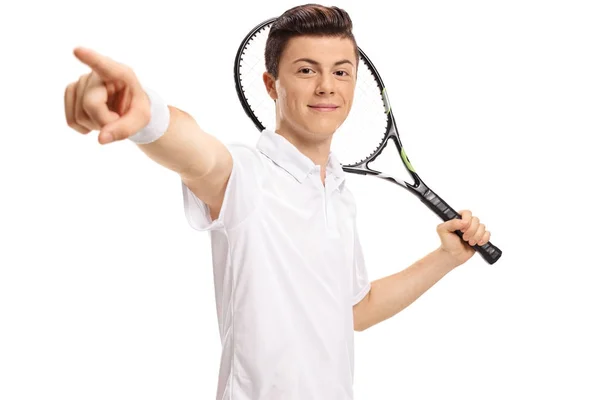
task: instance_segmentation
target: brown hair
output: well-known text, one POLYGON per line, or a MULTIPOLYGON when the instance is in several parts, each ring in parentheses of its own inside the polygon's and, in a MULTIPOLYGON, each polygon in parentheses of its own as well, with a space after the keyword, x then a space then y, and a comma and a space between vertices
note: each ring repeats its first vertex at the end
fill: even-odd
POLYGON ((294 7, 286 11, 273 22, 266 42, 265 53, 265 64, 267 71, 277 80, 280 58, 287 43, 291 38, 299 36, 336 36, 351 39, 354 44, 356 56, 358 61, 358 50, 355 38, 352 32, 353 25, 350 17, 346 11, 335 6, 329 7, 316 4, 307 4, 294 7))

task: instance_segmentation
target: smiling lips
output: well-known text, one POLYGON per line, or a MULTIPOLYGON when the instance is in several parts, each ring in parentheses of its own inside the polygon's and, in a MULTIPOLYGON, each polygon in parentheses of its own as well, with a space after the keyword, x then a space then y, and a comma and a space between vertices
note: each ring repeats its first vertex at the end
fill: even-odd
POLYGON ((332 104, 318 103, 320 104, 309 105, 308 107, 314 110, 324 112, 329 112, 334 111, 339 107, 336 105, 332 104))

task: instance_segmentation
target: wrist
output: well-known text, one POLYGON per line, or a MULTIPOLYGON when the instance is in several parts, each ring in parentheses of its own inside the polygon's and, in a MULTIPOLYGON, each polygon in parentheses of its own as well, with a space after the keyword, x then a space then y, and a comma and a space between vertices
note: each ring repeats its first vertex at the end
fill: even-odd
POLYGON ((148 98, 150 105, 150 120, 146 126, 128 138, 129 140, 137 144, 146 144, 154 142, 164 135, 168 128, 170 121, 170 112, 167 104, 158 93, 148 88, 144 88, 144 91, 148 98))
POLYGON ((438 262, 441 268, 449 270, 452 270, 457 267, 461 264, 454 255, 446 250, 441 246, 432 252, 432 254, 438 262))

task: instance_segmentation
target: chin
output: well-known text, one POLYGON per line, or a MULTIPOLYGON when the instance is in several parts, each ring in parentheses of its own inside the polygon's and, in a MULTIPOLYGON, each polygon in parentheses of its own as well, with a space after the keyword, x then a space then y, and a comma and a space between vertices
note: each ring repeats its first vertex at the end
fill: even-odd
POLYGON ((325 127, 313 127, 308 129, 308 131, 311 136, 315 136, 322 139, 330 137, 334 134, 337 128, 325 127))
POLYGON ((327 137, 332 136, 341 124, 340 123, 336 123, 329 121, 320 121, 323 123, 313 123, 307 124, 307 131, 311 133, 320 137, 327 137))

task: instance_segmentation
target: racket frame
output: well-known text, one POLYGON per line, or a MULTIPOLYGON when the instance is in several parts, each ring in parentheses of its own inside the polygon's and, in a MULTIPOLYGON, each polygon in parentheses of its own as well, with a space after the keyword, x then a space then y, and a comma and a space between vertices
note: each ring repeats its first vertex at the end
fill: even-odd
MULTIPOLYGON (((452 219, 462 219, 459 214, 425 184, 416 172, 407 156, 399 136, 395 120, 383 81, 373 63, 361 48, 357 47, 361 58, 375 78, 376 83, 379 87, 383 102, 384 108, 383 112, 387 113, 387 124, 386 133, 379 145, 372 154, 360 161, 353 164, 342 165, 342 169, 346 172, 356 174, 373 176, 396 184, 404 188, 420 199, 424 204, 444 221, 448 221, 452 219), (414 184, 396 178, 388 174, 369 168, 368 164, 376 159, 387 146, 390 141, 393 142, 405 168, 414 180, 414 184)), ((274 22, 277 18, 270 18, 256 25, 245 37, 240 44, 234 62, 234 76, 236 92, 245 112, 260 132, 266 128, 255 115, 244 94, 240 72, 241 62, 247 45, 257 33, 274 22)), ((476 245, 472 246, 483 258, 490 265, 495 263, 502 255, 502 251, 490 242, 482 246, 476 245)), ((459 237, 463 238, 463 231, 454 231, 459 237)))

